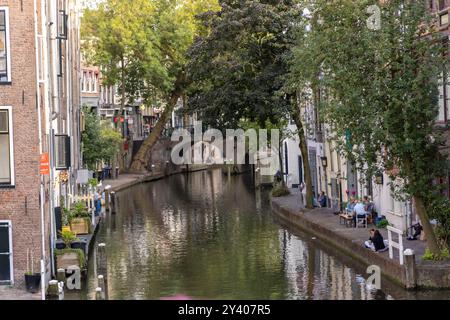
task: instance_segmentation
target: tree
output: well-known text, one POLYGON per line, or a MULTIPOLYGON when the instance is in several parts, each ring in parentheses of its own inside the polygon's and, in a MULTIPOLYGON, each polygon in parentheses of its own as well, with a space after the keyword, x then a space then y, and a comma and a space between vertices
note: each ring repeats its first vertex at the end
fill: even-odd
POLYGON ((185 86, 184 66, 186 62, 185 54, 192 42, 195 35, 205 31, 197 24, 194 17, 198 13, 217 9, 217 2, 213 0, 158 0, 154 1, 140 0, 107 0, 96 9, 86 11, 83 20, 83 26, 86 51, 95 63, 101 67, 107 84, 118 84, 121 92, 121 107, 119 113, 123 110, 126 102, 139 98, 143 98, 145 104, 151 104, 158 100, 165 107, 160 119, 147 139, 143 142, 132 163, 131 169, 135 171, 142 171, 146 167, 149 153, 163 130, 185 86))
POLYGON ((101 123, 100 119, 94 114, 88 112, 85 108, 85 130, 82 135, 83 149, 83 156, 84 162, 90 170, 96 170, 96 167, 99 162, 103 161, 110 162, 117 153, 122 140, 121 135, 117 132, 109 125, 105 123, 101 123))
MULTIPOLYGON (((191 61, 188 65, 188 76, 192 83, 188 95, 190 112, 198 112, 205 124, 219 129, 236 128, 243 119, 250 122, 257 122, 263 129, 266 121, 275 124, 298 113, 299 109, 291 94, 284 90, 285 77, 288 72, 287 58, 294 43, 295 22, 299 14, 295 1, 237 1, 230 0, 221 2, 222 10, 214 14, 210 13, 201 16, 201 21, 211 30, 207 35, 196 40, 189 53, 191 61)), ((307 185, 308 207, 312 208, 312 188, 307 153, 303 155, 305 177, 309 178, 307 185)), ((301 120, 298 124, 299 134, 303 132, 301 120)))
MULTIPOLYGON (((320 87, 327 92, 327 99, 321 102, 321 113, 333 131, 332 137, 337 143, 342 154, 357 164, 359 170, 369 177, 378 172, 388 172, 393 182, 391 186, 397 197, 402 199, 411 198, 426 233, 428 245, 433 254, 440 255, 440 249, 427 212, 432 212, 435 205, 442 197, 434 181, 438 177, 442 177, 449 166, 448 160, 443 157, 439 151, 441 140, 434 126, 438 113, 438 80, 446 60, 439 35, 432 27, 431 19, 425 2, 413 1, 391 0, 379 5, 381 9, 381 25, 377 28, 369 28, 367 8, 379 2, 341 0, 335 1, 315 0, 309 2, 295 50, 292 74, 302 86, 320 87)), ((440 223, 449 224, 445 220, 440 223)))

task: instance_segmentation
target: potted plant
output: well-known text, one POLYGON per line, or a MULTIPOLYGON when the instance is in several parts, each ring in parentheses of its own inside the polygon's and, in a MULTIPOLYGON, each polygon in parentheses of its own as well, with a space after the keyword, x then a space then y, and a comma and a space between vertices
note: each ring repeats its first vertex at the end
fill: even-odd
POLYGON ((69 222, 71 214, 71 210, 70 210, 66 208, 62 208, 62 220, 61 218, 62 226, 62 231, 71 231, 70 227, 70 223, 69 222))
POLYGON ((56 250, 55 252, 57 264, 57 268, 67 269, 72 266, 77 266, 82 270, 85 266, 86 262, 84 252, 80 249, 75 249, 71 248, 71 244, 78 239, 75 234, 71 231, 61 231, 61 238, 65 245, 65 249, 56 250))
POLYGON ((27 248, 27 270, 28 270, 25 274, 25 280, 26 290, 31 293, 36 293, 40 290, 41 277, 40 273, 35 273, 34 270, 34 259, 33 254, 29 252, 31 251, 27 248))
POLYGON ((82 202, 77 202, 70 211, 69 218, 69 222, 71 231, 77 235, 82 234, 89 234, 90 232, 91 221, 89 213, 84 203, 82 202))

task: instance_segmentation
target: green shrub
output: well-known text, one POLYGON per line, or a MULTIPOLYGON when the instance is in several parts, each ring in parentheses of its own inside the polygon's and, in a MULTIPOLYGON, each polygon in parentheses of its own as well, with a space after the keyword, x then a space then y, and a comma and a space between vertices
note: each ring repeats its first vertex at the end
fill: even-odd
POLYGON ((390 225, 388 221, 385 219, 381 220, 379 223, 378 221, 377 228, 382 229, 383 229, 390 225))
POLYGON ((288 188, 284 185, 281 183, 277 183, 273 188, 272 193, 272 197, 280 197, 285 196, 290 194, 290 192, 288 188))
POLYGON ((66 248, 70 248, 71 247, 71 243, 78 240, 78 239, 74 233, 70 231, 65 230, 61 232, 60 233, 61 237, 63 242, 64 242, 66 248))
POLYGON ((98 180, 96 178, 92 178, 88 180, 88 184, 91 186, 95 188, 98 184, 98 180))
POLYGON ((448 248, 444 248, 439 255, 436 255, 434 254, 427 248, 425 251, 424 255, 422 257, 423 260, 432 261, 440 261, 448 259, 450 255, 449 252, 448 248))

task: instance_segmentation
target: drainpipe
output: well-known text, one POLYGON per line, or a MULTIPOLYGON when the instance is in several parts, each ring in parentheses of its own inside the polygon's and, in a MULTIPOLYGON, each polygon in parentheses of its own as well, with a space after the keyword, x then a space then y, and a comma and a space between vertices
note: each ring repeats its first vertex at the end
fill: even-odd
POLYGON ((50 34, 49 33, 50 46, 49 44, 51 58, 50 65, 51 89, 51 104, 49 122, 49 146, 50 156, 49 154, 50 162, 50 204, 49 208, 50 216, 50 240, 51 264, 52 274, 54 275, 55 264, 54 257, 55 229, 54 220, 54 209, 55 205, 54 196, 55 191, 53 187, 55 176, 54 149, 54 136, 55 132, 53 128, 54 121, 56 124, 56 130, 58 133, 58 117, 60 113, 59 102, 59 92, 57 72, 58 57, 57 46, 57 0, 50 0, 49 12, 50 18, 49 28, 50 34))
MULTIPOLYGON (((40 49, 38 33, 37 0, 34 0, 34 22, 35 44, 36 52, 35 50, 36 80, 36 104, 38 116, 38 132, 39 148, 39 152, 41 155, 43 150, 42 139, 41 109, 40 96, 40 88, 39 73, 39 69, 45 65, 40 66, 39 55, 39 49, 40 49)), ((40 218, 41 240, 41 259, 40 263, 41 283, 41 299, 45 301, 45 293, 46 295, 45 286, 46 282, 45 275, 45 216, 44 201, 45 197, 44 186, 44 179, 42 175, 40 175, 40 218)), ((42 17, 44 20, 45 15, 42 13, 42 17)), ((43 54, 43 50, 41 53, 43 54)))

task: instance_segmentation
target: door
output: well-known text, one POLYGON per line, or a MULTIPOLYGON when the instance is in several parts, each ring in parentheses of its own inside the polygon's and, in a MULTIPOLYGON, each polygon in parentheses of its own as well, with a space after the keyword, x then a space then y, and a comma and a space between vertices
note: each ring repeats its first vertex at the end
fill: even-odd
POLYGON ((298 156, 298 165, 299 179, 299 183, 300 185, 303 181, 303 164, 302 157, 300 156, 298 156))
POLYGON ((340 210, 339 205, 339 188, 338 183, 336 178, 332 178, 331 181, 331 204, 334 211, 337 212, 340 210))
POLYGON ((11 222, 9 221, 0 221, 0 285, 13 285, 13 277, 12 254, 12 245, 11 222))
POLYGON ((317 163, 316 159, 317 155, 316 150, 312 149, 310 149, 309 152, 311 176, 313 191, 315 196, 318 197, 318 186, 317 167, 317 163))
POLYGON ((357 173, 355 164, 348 161, 347 166, 347 177, 349 197, 353 196, 357 198, 358 196, 358 190, 357 173))

